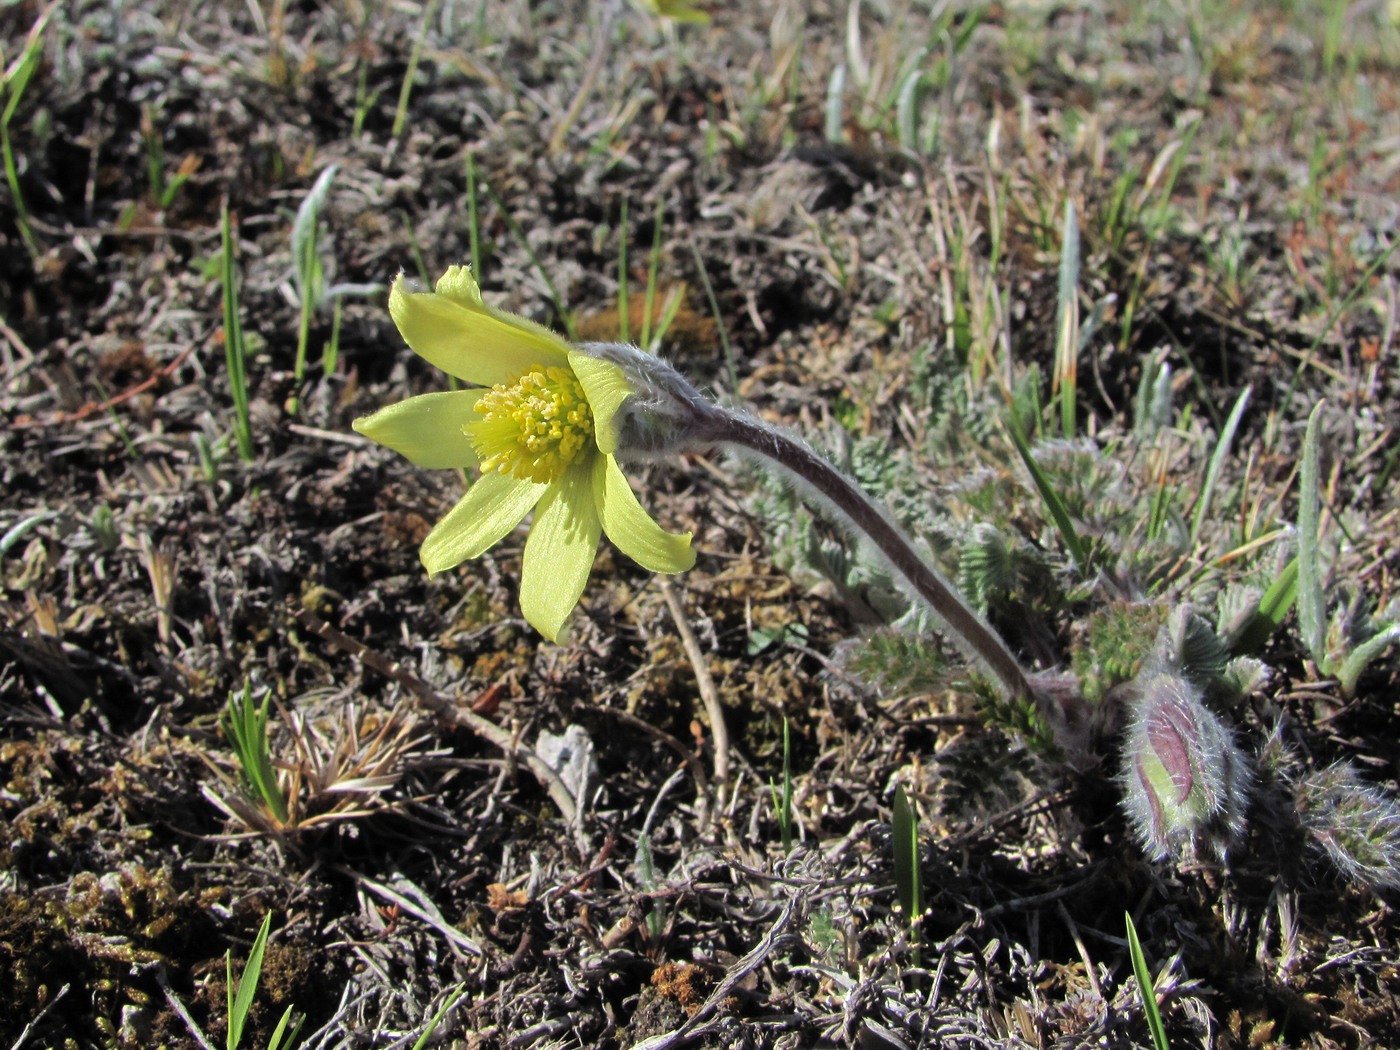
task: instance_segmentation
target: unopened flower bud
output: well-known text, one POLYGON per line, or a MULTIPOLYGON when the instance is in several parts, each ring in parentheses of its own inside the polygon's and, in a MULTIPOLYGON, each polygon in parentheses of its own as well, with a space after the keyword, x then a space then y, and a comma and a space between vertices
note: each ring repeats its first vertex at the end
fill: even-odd
POLYGON ((1250 778, 1249 768, 1223 721, 1203 703, 1199 690, 1179 674, 1153 670, 1139 680, 1127 737, 1124 769, 1121 777, 1125 792, 1125 807, 1144 850, 1156 861, 1209 851, 1223 859, 1227 847, 1242 831, 1250 778))
POLYGON ((653 354, 626 343, 578 343, 576 351, 617 366, 626 382, 625 400, 621 402, 612 421, 613 434, 599 437, 601 446, 613 441, 618 457, 629 458, 659 457, 707 443, 701 432, 701 424, 719 411, 678 371, 653 354))

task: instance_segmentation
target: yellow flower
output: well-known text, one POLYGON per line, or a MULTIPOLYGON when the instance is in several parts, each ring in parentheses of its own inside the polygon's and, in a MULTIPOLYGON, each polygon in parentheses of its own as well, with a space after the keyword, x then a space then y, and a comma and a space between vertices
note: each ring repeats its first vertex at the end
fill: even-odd
POLYGON ((705 25, 711 21, 710 16, 706 11, 693 6, 686 0, 634 0, 635 4, 643 11, 654 16, 667 18, 678 22, 705 25))
POLYGON ((525 618, 546 637, 555 641, 587 582, 603 531, 626 554, 650 571, 683 572, 695 563, 689 534, 667 534, 640 505, 616 461, 618 411, 634 391, 622 368, 570 344, 544 326, 486 305, 468 267, 450 267, 431 292, 410 292, 402 275, 394 282, 389 299, 390 313, 409 346, 423 358, 474 388, 415 396, 354 421, 354 429, 426 468, 481 468, 481 475, 423 542, 419 556, 430 574, 437 574, 482 554, 510 533, 533 509, 534 518, 524 550, 520 600, 525 618))

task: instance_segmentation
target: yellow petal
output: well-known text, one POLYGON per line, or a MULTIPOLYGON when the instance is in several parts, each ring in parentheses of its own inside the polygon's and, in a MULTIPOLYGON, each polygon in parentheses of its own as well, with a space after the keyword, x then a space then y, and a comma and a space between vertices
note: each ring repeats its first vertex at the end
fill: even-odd
POLYGON ((541 500, 524 551, 520 596, 521 608, 528 622, 549 640, 556 641, 566 620, 575 607, 586 584, 595 558, 601 527, 594 505, 590 465, 583 463, 571 467, 549 490, 541 500))
POLYGON ((356 419, 352 425, 356 431, 405 456, 416 465, 425 468, 456 468, 477 466, 478 456, 462 429, 465 424, 479 420, 480 416, 472 409, 485 391, 477 389, 433 393, 412 397, 381 409, 369 416, 356 419))
POLYGON ((664 531, 640 504, 613 456, 596 456, 593 472, 594 496, 604 531, 612 543, 643 567, 654 572, 675 573, 691 569, 697 557, 691 545, 691 533, 673 534, 664 531))
POLYGON ((653 15, 668 18, 675 21, 696 24, 708 24, 711 18, 706 11, 691 6, 687 0, 633 0, 646 12, 653 15))
POLYGON ((484 308, 484 303, 479 287, 469 266, 463 265, 449 266, 433 287, 436 294, 452 299, 469 308, 484 308))
POLYGON ((537 367, 567 365, 569 344, 550 330, 527 319, 484 305, 477 285, 465 267, 450 268, 433 292, 408 292, 402 273, 394 282, 389 299, 390 312, 404 339, 415 352, 450 375, 476 385, 492 386, 537 367))
POLYGON ((479 556, 511 532, 540 500, 548 486, 493 472, 481 476, 451 511, 434 528, 420 547, 420 560, 431 575, 453 568, 464 560, 479 556))
POLYGON ((610 454, 616 453, 619 441, 615 416, 624 401, 634 393, 621 368, 616 364, 598 359, 578 350, 569 350, 569 363, 583 387, 593 414, 595 438, 600 451, 610 454))

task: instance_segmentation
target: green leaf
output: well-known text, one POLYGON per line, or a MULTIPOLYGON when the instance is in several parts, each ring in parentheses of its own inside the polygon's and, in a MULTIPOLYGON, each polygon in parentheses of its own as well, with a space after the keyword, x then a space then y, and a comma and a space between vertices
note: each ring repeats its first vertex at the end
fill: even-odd
POLYGON ((1347 696, 1354 695, 1358 679, 1363 671, 1390 646, 1400 640, 1400 624, 1388 624, 1356 647, 1345 657, 1336 673, 1339 683, 1347 696))

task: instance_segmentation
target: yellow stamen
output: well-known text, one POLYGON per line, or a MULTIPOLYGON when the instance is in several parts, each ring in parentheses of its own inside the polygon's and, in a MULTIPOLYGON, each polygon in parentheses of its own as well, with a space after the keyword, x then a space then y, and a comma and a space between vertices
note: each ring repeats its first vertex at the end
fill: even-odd
POLYGON ((463 429, 480 458, 482 472, 496 471, 538 483, 554 483, 589 442, 593 433, 592 411, 582 386, 569 368, 555 366, 535 369, 514 380, 496 385, 479 399, 474 410, 484 418, 465 425, 463 429))

